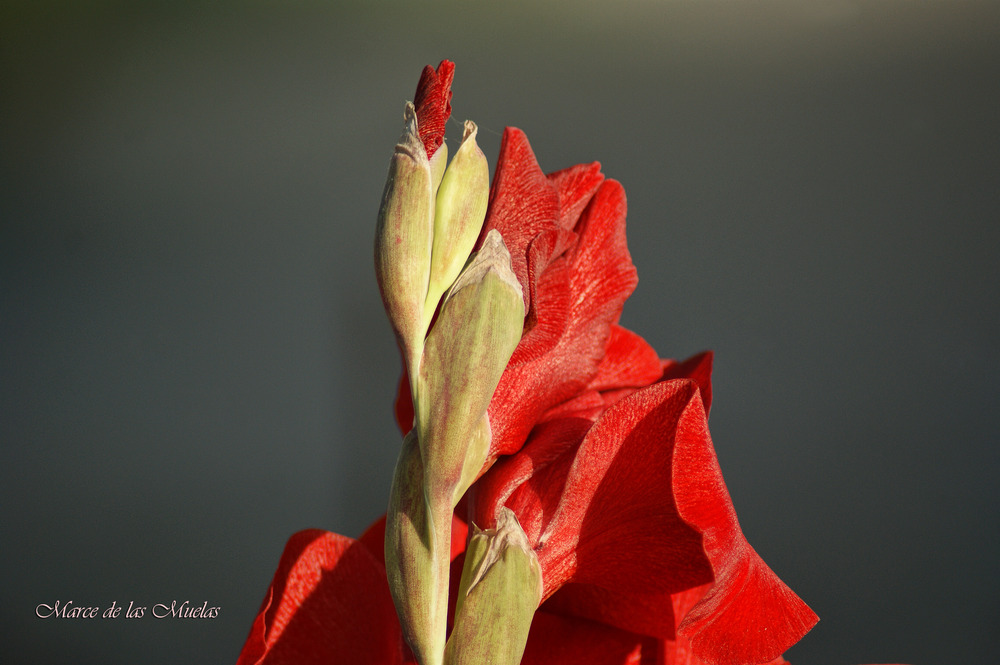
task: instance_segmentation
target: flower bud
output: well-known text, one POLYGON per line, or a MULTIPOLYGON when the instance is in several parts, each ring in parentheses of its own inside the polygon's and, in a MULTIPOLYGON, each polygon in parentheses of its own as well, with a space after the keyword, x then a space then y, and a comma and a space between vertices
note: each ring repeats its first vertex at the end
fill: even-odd
POLYGON ((385 560, 388 583, 404 636, 421 665, 440 665, 445 643, 450 564, 451 510, 433 512, 424 495, 423 468, 415 429, 406 435, 395 470, 386 521, 385 544, 385 560))
POLYGON ((490 231, 482 248, 473 258, 445 296, 439 315, 425 343, 415 402, 417 427, 425 473, 425 487, 432 502, 439 499, 456 502, 468 486, 463 479, 471 473, 470 484, 484 462, 489 440, 481 441, 481 432, 488 407, 501 376, 520 339, 523 327, 524 309, 521 287, 510 267, 510 256, 498 232, 490 231))
MULTIPOLYGON (((466 263, 480 233, 484 220, 488 201, 489 189, 488 161, 476 143, 477 126, 472 122, 466 120, 463 141, 444 174, 437 191, 435 212, 433 245, 430 280, 425 306, 425 319, 430 320, 443 294, 457 277, 466 263)), ((439 157, 437 152, 431 162, 439 157)))
POLYGON ((470 665, 484 663, 496 665, 517 665, 521 659, 534 613, 540 602, 542 594, 542 574, 538 560, 514 514, 508 508, 501 508, 495 529, 475 532, 469 542, 458 594, 454 626, 445 650, 445 665, 470 665))
POLYGON ((387 313, 410 369, 416 368, 429 320, 424 319, 423 312, 429 279, 433 237, 435 199, 432 168, 418 133, 417 118, 412 103, 408 103, 404 112, 405 126, 392 158, 379 212, 375 244, 375 262, 377 279, 387 313))

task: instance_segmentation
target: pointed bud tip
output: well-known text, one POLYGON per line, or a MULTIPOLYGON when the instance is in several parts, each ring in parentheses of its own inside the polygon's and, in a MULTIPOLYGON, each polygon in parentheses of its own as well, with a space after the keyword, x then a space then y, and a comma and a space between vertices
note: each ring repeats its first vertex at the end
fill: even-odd
POLYGON ((446 298, 450 297, 464 287, 481 281, 491 272, 512 289, 523 301, 523 289, 512 269, 510 254, 499 232, 495 229, 490 229, 479 251, 474 254, 469 264, 456 280, 446 298))
POLYGON ((427 162, 428 158, 422 142, 419 136, 418 120, 415 108, 413 102, 406 102, 404 109, 404 127, 403 132, 395 148, 396 153, 401 153, 406 155, 418 162, 427 162))
MULTIPOLYGON (((488 542, 488 548, 482 560, 477 567, 466 591, 467 596, 482 579, 493 565, 499 561, 508 550, 515 548, 537 563, 537 558, 524 531, 513 512, 508 507, 502 507, 497 517, 497 523, 495 529, 480 530, 474 526, 474 536, 485 537, 488 542)), ((541 585, 538 593, 541 594, 541 585)))
POLYGON ((456 605, 454 627, 446 645, 445 665, 462 665, 468 663, 492 663, 496 665, 517 665, 521 661, 531 624, 542 595, 542 572, 536 555, 512 512, 503 507, 498 515, 496 528, 475 533, 469 542, 456 605))
POLYGON ((511 546, 515 546, 527 552, 532 551, 532 548, 525 533, 513 511, 503 505, 498 513, 496 531, 497 537, 503 540, 511 546))
POLYGON ((470 120, 466 120, 464 123, 464 130, 462 139, 463 143, 470 138, 474 141, 478 131, 477 124, 470 120))

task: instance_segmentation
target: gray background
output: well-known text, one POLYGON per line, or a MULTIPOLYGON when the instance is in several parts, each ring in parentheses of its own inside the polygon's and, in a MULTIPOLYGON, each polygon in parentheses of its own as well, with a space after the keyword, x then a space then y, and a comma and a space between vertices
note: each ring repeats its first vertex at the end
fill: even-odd
POLYGON ((1000 357, 996 255, 1000 246, 1000 4, 980 2, 737 2, 349 3, 20 2, 3 3, 0 78, 0 436, 3 445, 0 621, 6 662, 139 663, 234 662, 288 535, 308 525, 356 535, 383 510, 399 438, 389 414, 399 364, 370 267, 373 225, 386 167, 421 67, 446 57, 457 61, 452 145, 465 117, 479 122, 481 144, 493 163, 504 124, 524 128, 545 170, 597 159, 629 192, 629 241, 641 282, 622 319, 669 358, 716 350, 713 438, 745 533, 764 558, 824 619, 788 656, 795 665, 991 662, 1000 650, 1000 513, 997 499, 1000 357), (193 601, 222 607, 216 620, 39 620, 34 606, 57 599, 91 605, 193 601))

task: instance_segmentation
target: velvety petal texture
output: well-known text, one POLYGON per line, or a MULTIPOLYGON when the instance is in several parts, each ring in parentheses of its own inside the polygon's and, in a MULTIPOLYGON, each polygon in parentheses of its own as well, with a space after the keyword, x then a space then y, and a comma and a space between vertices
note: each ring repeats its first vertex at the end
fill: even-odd
MULTIPOLYGON (((544 176, 522 131, 508 128, 504 135, 484 230, 499 229, 511 253, 513 269, 524 287, 526 314, 523 336, 497 388, 489 412, 493 435, 490 458, 515 453, 523 444, 533 426, 547 410, 585 391, 598 374, 624 303, 638 283, 625 240, 626 201, 623 188, 615 181, 605 180, 597 164, 583 165, 544 176)), ((606 365, 609 374, 616 368, 606 365)))
POLYGON ((318 665, 332 662, 369 663, 392 665, 403 662, 403 643, 399 625, 387 585, 384 567, 362 543, 340 535, 318 530, 297 532, 288 542, 271 585, 236 665, 318 665))
MULTIPOLYGON (((673 639, 666 639, 659 642, 656 646, 656 659, 649 662, 655 662, 659 665, 712 665, 713 661, 705 661, 695 652, 689 639, 680 634, 673 639)), ((704 595, 711 585, 700 586, 672 596, 673 613, 675 617, 684 617, 690 610, 704 595)), ((787 661, 780 656, 768 661, 763 665, 788 665, 787 661)))
POLYGON ((639 636, 588 620, 538 611, 535 615, 521 665, 578 665, 588 663, 607 665, 640 665, 643 661, 643 640, 639 636))
MULTIPOLYGON (((502 504, 514 511, 533 544, 543 569, 544 597, 550 597, 566 585, 569 597, 555 597, 549 608, 664 638, 672 635, 673 594, 707 584, 709 589, 683 619, 679 629, 697 657, 707 662, 725 664, 766 662, 778 657, 816 622, 815 614, 775 576, 744 539, 712 449, 698 382, 691 379, 673 379, 639 390, 617 401, 590 426, 586 419, 561 418, 539 426, 519 453, 498 463, 478 482, 473 520, 487 525, 502 504)), ((703 360, 682 364, 698 374, 703 360)))
POLYGON ((743 537, 709 438, 703 408, 698 400, 692 404, 679 425, 674 463, 675 494, 679 515, 703 535, 705 553, 712 567, 715 583, 687 614, 679 627, 679 633, 691 641, 695 653, 710 662, 726 665, 748 662, 763 662, 776 658, 805 634, 819 619, 767 566, 743 537))
POLYGON ((454 63, 443 59, 436 70, 429 65, 425 67, 419 80, 414 100, 418 122, 419 135, 429 160, 443 143, 446 124, 451 113, 452 83, 454 75, 454 63))

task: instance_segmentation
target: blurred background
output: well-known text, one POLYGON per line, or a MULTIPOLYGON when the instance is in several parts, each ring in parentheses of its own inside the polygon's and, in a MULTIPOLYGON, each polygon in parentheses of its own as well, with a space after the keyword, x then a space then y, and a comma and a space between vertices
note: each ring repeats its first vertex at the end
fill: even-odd
POLYGON ((0 408, 2 524, 0 613, 6 663, 234 663, 289 534, 308 526, 356 536, 383 511, 399 439, 390 415, 399 362, 375 284, 371 258, 375 214, 403 111, 425 63, 457 62, 450 140, 456 146, 465 117, 480 123, 480 143, 493 164, 505 124, 525 130, 545 171, 596 159, 629 193, 629 242, 641 282, 622 319, 668 358, 715 349, 713 438, 744 532, 769 564, 823 619, 787 656, 795 665, 991 662, 1000 650, 1000 504, 995 479, 1000 466, 1000 270, 1000 3, 951 1, 577 2, 74 2, 7 0, 0 10, 0 408), (91 605, 205 602, 222 610, 207 620, 40 620, 34 607, 57 600, 91 605))

